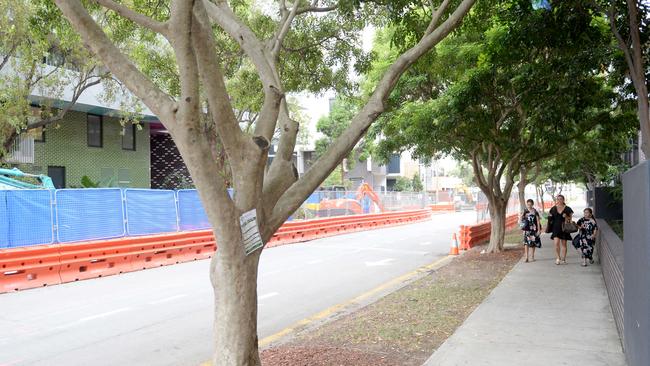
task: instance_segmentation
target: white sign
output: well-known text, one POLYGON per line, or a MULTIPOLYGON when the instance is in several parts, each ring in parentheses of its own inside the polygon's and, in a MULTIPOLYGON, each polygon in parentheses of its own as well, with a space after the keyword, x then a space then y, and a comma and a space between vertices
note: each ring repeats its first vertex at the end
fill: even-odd
POLYGON ((245 252, 247 256, 258 249, 263 247, 263 242, 260 235, 258 226, 257 221, 256 210, 254 209, 249 211, 242 214, 240 218, 240 223, 245 252))

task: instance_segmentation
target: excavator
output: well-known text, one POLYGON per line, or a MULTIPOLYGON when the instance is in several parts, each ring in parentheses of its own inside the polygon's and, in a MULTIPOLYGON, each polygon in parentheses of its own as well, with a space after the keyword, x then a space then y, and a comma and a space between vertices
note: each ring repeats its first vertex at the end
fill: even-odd
POLYGON ((355 198, 324 199, 320 202, 318 210, 318 216, 334 216, 369 213, 378 211, 380 212, 384 212, 384 207, 379 197, 368 183, 362 183, 356 192, 355 198), (372 202, 371 204, 368 199, 372 202))
POLYGON ((25 173, 16 168, 10 169, 0 169, 0 190, 30 189, 55 189, 52 179, 48 176, 44 175, 36 175, 25 173))

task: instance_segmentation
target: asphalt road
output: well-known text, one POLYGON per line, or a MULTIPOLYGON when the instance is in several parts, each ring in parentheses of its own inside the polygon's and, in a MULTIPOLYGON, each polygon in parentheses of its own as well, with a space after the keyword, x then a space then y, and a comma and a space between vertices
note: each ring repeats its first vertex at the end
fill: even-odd
MULTIPOLYGON (((0 366, 17 365, 152 365, 197 365, 210 359, 212 332, 212 292, 208 276, 209 261, 205 260, 97 279, 0 295, 0 366)), ((259 298, 259 335, 261 340, 323 310, 351 299, 403 274, 448 255, 451 235, 460 225, 474 223, 475 212, 467 212, 436 215, 431 221, 408 225, 343 235, 265 250, 260 263, 259 298)))

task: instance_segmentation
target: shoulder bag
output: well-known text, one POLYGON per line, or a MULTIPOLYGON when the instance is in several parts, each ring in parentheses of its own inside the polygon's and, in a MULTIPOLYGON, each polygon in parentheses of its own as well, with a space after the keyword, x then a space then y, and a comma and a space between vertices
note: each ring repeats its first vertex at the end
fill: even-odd
POLYGON ((568 233, 573 233, 578 231, 578 227, 576 223, 572 221, 564 221, 562 224, 562 228, 563 232, 568 233))

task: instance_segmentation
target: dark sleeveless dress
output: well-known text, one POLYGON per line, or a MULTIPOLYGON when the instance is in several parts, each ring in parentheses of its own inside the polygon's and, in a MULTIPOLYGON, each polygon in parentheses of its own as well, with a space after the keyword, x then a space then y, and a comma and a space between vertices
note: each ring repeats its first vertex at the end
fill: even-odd
POLYGON ((565 206, 564 210, 562 212, 558 212, 557 206, 553 206, 549 212, 549 218, 552 222, 552 228, 551 239, 558 238, 565 240, 572 240, 571 234, 565 233, 562 229, 562 224, 565 220, 562 214, 570 215, 573 214, 573 210, 569 206, 565 206))

